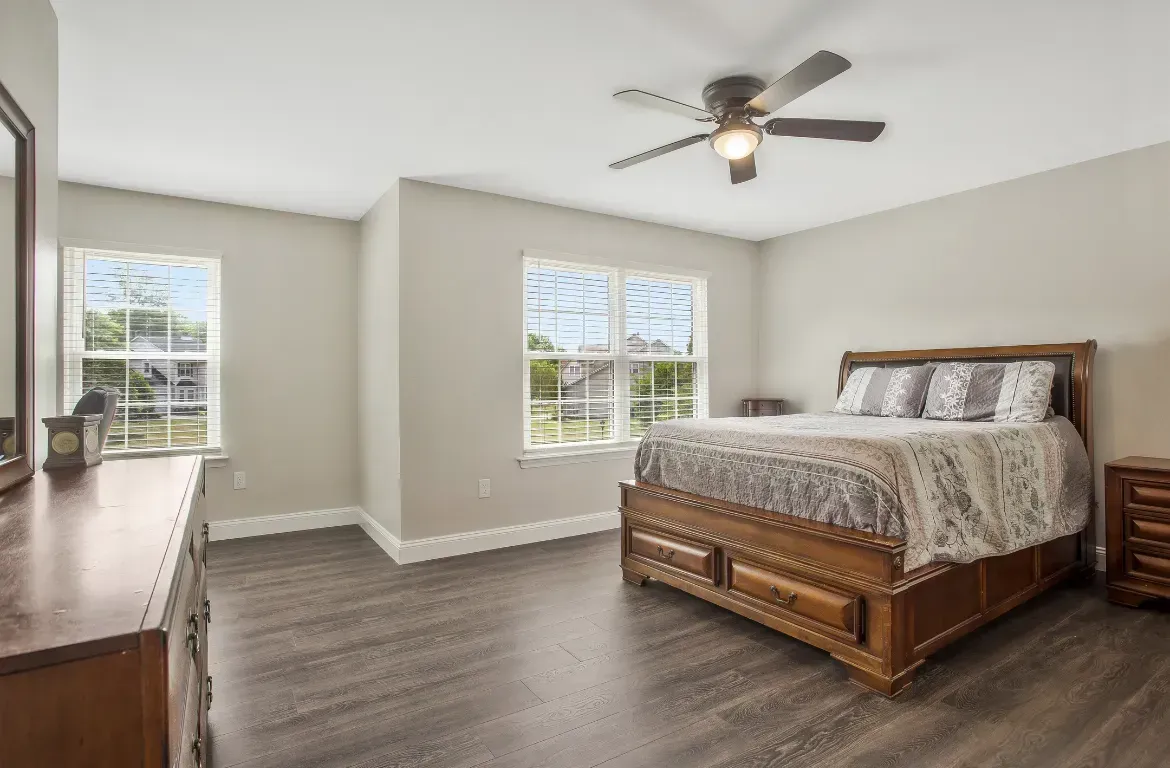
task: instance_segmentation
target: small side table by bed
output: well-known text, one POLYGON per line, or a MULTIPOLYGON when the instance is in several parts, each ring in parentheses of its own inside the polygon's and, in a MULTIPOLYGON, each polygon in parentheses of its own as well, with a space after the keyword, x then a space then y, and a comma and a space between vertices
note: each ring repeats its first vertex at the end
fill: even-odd
POLYGON ((1170 598, 1170 460, 1145 457, 1129 457, 1105 464, 1106 549, 1108 598, 1114 602, 1135 607, 1155 598, 1170 598))
POLYGON ((782 415, 783 411, 783 400, 771 398, 752 398, 742 400, 742 408, 741 415, 747 417, 772 416, 782 415))

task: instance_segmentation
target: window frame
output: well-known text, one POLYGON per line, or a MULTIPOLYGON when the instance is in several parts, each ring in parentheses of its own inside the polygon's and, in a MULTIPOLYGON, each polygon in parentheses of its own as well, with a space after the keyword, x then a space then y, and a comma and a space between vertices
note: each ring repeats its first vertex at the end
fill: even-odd
MULTIPOLYGON (((216 311, 208 312, 206 350, 202 352, 171 352, 142 361, 151 364, 157 359, 165 359, 170 363, 207 361, 207 400, 184 401, 179 407, 190 407, 196 403, 207 402, 207 441, 205 445, 138 448, 104 448, 104 459, 191 454, 220 455, 224 454, 222 437, 223 385, 221 371, 222 336, 222 252, 209 250, 149 247, 120 243, 65 239, 59 240, 61 263, 60 345, 62 362, 60 380, 60 405, 62 414, 71 411, 70 395, 79 394, 71 391, 71 376, 80 377, 84 359, 108 359, 125 360, 128 364, 143 357, 130 350, 85 352, 83 340, 80 351, 66 339, 84 339, 86 254, 105 255, 114 260, 169 266, 205 267, 208 271, 208 303, 216 306, 216 311), (63 288, 70 284, 83 287, 70 293, 63 288)), ((173 407, 179 401, 173 390, 167 402, 173 407)), ((74 386, 80 389, 80 378, 74 386)))
POLYGON ((695 364, 694 384, 695 418, 705 418, 709 416, 708 357, 709 324, 698 320, 698 316, 707 317, 707 272, 664 266, 599 259, 527 249, 523 253, 521 272, 521 346, 523 357, 521 406, 523 419, 521 466, 526 467, 599 460, 606 458, 632 456, 641 438, 631 436, 630 364, 638 362, 690 362, 695 364), (606 440, 532 444, 530 365, 531 360, 612 360, 614 385, 612 439, 606 440), (529 267, 536 266, 605 274, 609 277, 609 353, 529 351, 528 346, 528 317, 527 304, 529 267), (627 347, 627 282, 631 277, 691 284, 692 291, 692 321, 693 355, 638 354, 630 353, 627 347))

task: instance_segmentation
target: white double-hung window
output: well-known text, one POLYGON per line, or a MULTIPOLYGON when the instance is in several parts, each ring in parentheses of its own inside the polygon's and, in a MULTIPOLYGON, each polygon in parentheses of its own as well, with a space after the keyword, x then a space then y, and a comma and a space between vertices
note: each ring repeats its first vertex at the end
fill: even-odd
POLYGON ((705 277, 652 267, 640 268, 582 263, 549 254, 527 251, 524 260, 524 456, 630 448, 654 421, 707 417, 707 338, 705 277))
POLYGON ((104 450, 106 453, 220 449, 220 262, 217 256, 127 252, 94 248, 66 247, 64 251, 62 326, 64 362, 63 413, 70 413, 80 397, 93 386, 116 388, 121 396, 104 450))

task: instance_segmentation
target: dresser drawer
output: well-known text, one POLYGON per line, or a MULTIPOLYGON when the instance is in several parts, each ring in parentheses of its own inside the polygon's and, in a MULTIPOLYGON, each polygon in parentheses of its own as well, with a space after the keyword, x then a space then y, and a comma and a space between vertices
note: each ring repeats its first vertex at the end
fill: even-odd
POLYGON ((190 688, 199 689, 199 655, 196 651, 200 646, 202 639, 199 635, 198 590, 191 548, 184 549, 172 611, 166 623, 168 738, 171 756, 176 756, 183 730, 183 719, 186 712, 185 703, 190 695, 190 688))
POLYGON ((193 543, 194 557, 197 573, 201 575, 206 565, 206 548, 209 538, 209 527, 206 516, 207 501, 205 483, 205 475, 201 473, 198 479, 197 486, 198 490, 195 496, 190 517, 193 543))
POLYGON ((197 574, 201 576, 206 566, 206 547, 209 535, 209 530, 207 522, 200 522, 201 518, 199 515, 195 515, 196 521, 192 527, 193 531, 192 536, 192 554, 197 574))
POLYGON ((1127 574, 1132 577, 1170 584, 1170 556, 1127 547, 1125 557, 1127 574))
POLYGON ((192 669, 187 695, 181 705, 181 737, 176 744, 172 745, 171 758, 171 765, 180 768, 197 768, 204 765, 204 754, 207 745, 204 743, 200 718, 202 690, 194 669, 192 669))
POLYGON ((817 625, 819 629, 829 629, 829 634, 856 642, 860 642, 863 624, 861 617, 863 598, 858 594, 815 583, 802 576, 743 560, 731 553, 726 553, 729 591, 735 595, 750 598, 756 604, 766 607, 769 612, 788 618, 795 614, 817 625))
POLYGON ((199 680, 205 679, 208 671, 208 638, 211 613, 211 604, 207 596, 207 577, 204 573, 200 578, 200 584, 195 596, 195 608, 198 618, 197 622, 199 633, 199 650, 196 661, 199 680))
POLYGON ((651 530, 630 526, 628 530, 628 551, 631 557, 645 561, 658 567, 664 567, 685 572, 712 584, 716 583, 716 558, 714 546, 686 540, 651 530))
POLYGON ((1124 500, 1126 506, 1137 506, 1164 510, 1170 513, 1170 485, 1164 485, 1143 481, 1125 480, 1124 500))

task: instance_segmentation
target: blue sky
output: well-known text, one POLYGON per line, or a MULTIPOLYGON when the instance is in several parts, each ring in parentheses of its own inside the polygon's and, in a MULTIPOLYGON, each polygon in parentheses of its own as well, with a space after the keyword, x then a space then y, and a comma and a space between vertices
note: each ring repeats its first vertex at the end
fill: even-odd
POLYGON ((204 267, 170 266, 86 257, 86 306, 91 309, 108 309, 141 306, 146 307, 167 308, 153 304, 135 304, 123 293, 124 279, 128 270, 132 285, 140 285, 151 295, 168 302, 171 309, 194 321, 207 321, 208 270, 204 267))

